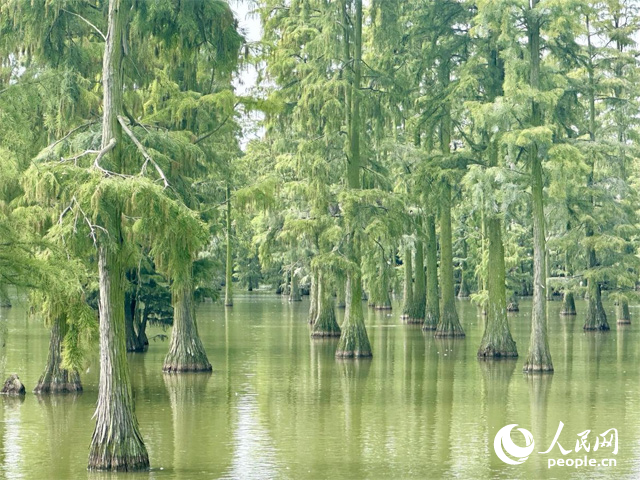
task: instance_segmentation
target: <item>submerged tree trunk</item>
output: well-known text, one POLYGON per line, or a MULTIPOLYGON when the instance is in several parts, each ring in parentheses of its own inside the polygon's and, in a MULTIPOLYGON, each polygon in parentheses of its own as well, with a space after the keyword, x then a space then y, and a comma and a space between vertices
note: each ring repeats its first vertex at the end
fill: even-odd
MULTIPOLYGON (((348 254, 353 267, 347 274, 346 289, 346 305, 345 316, 341 334, 336 353, 336 357, 370 357, 372 353, 365 325, 362 304, 361 260, 357 228, 351 227, 348 243, 348 254)), ((355 0, 355 16, 353 20, 355 29, 353 68, 353 82, 347 89, 351 98, 351 106, 352 112, 350 116, 349 146, 350 156, 347 166, 347 183, 350 190, 361 190, 360 169, 360 88, 362 61, 362 0, 355 0)))
POLYGON ((174 318, 171 336, 170 347, 164 362, 163 371, 171 373, 176 372, 210 372, 212 367, 208 360, 204 347, 198 333, 193 302, 193 292, 190 280, 172 287, 172 301, 174 309, 174 318))
POLYGON ((146 334, 139 335, 135 328, 136 306, 137 303, 134 294, 130 293, 125 293, 125 316, 126 342, 127 352, 142 352, 146 350, 148 344, 145 344, 146 334))
POLYGON ((460 266, 460 283, 458 292, 457 297, 460 299, 467 299, 470 295, 470 291, 466 277, 467 277, 465 272, 467 268, 467 264, 466 260, 468 253, 467 243, 464 237, 462 241, 463 245, 463 259, 460 266))
POLYGON ((331 337, 340 336, 341 332, 337 322, 333 302, 327 280, 325 274, 319 273, 317 281, 317 290, 318 310, 312 331, 312 337, 331 337))
MULTIPOLYGON (((533 297, 531 331, 529 351, 523 368, 523 372, 553 372, 553 366, 548 344, 547 331, 547 314, 545 294, 546 286, 545 252, 546 248, 544 216, 543 179, 542 164, 539 154, 537 144, 533 143, 529 146, 529 159, 531 167, 531 184, 533 227, 533 297)), ((540 20, 537 16, 530 21, 528 28, 530 63, 530 86, 536 91, 539 87, 540 65, 540 20)), ((541 125, 542 121, 541 107, 533 100, 531 112, 531 125, 535 127, 541 125)), ((531 0, 531 9, 536 7, 538 0, 531 0)))
POLYGON ((426 282, 424 264, 424 248, 423 243, 419 238, 415 243, 415 286, 413 295, 413 299, 407 320, 408 323, 422 324, 424 322, 426 301, 426 282))
POLYGON ((62 368, 62 343, 67 332, 68 328, 65 316, 57 316, 54 321, 51 332, 48 357, 44 372, 40 378, 34 390, 35 394, 60 393, 70 393, 83 391, 79 375, 75 369, 69 370, 62 368))
POLYGON ((404 279, 403 302, 403 311, 402 309, 401 319, 408 319, 409 317, 411 306, 413 302, 413 279, 412 256, 411 248, 405 248, 403 261, 404 265, 404 279))
POLYGON ((389 269, 383 258, 380 267, 380 273, 377 285, 377 293, 376 298, 374 301, 374 308, 378 310, 391 310, 392 308, 390 293, 389 278, 389 269))
MULTIPOLYGON (((89 453, 89 470, 130 471, 149 469, 149 460, 147 451, 142 439, 134 409, 134 403, 129 370, 126 353, 124 306, 124 271, 116 252, 111 252, 101 244, 98 250, 98 260, 100 291, 100 374, 98 400, 95 416, 96 422, 89 453)), ((120 3, 116 0, 112 0, 111 5, 120 3)))
POLYGON ((317 269, 313 269, 311 276, 311 281, 309 297, 310 297, 310 305, 309 309, 308 322, 313 325, 315 322, 318 315, 319 307, 319 298, 318 293, 319 289, 318 280, 319 274, 317 269))
MULTIPOLYGON (((601 288, 599 282, 592 278, 587 279, 587 288, 588 300, 587 315, 583 329, 588 331, 591 330, 600 330, 605 331, 610 330, 605 311, 603 307, 601 296, 601 288)), ((596 267, 595 250, 589 248, 589 267, 591 268, 596 267)))
POLYGON ((289 299, 290 302, 296 302, 302 300, 296 273, 292 271, 290 276, 291 280, 290 282, 289 299))
POLYGON ((569 291, 564 293, 563 302, 561 310, 560 315, 569 316, 576 315, 576 309, 574 297, 573 293, 569 291))
POLYGON ((426 237, 427 241, 426 250, 426 296, 425 319, 423 326, 423 330, 435 330, 439 322, 440 315, 439 308, 439 297, 437 261, 437 244, 435 218, 431 215, 426 218, 426 237))
POLYGON ((441 213, 441 247, 440 280, 442 300, 441 311, 439 321, 435 334, 436 337, 464 337, 465 333, 459 321, 455 303, 453 268, 452 235, 451 226, 451 188, 447 181, 443 181, 441 213))
POLYGON ((617 324, 630 324, 631 320, 628 300, 625 297, 619 300, 617 307, 617 324))
MULTIPOLYGON (((119 257, 124 241, 121 229, 121 210, 118 204, 106 206, 114 210, 104 217, 108 223, 103 226, 110 237, 98 242, 100 361, 100 370, 98 400, 95 414, 96 424, 90 447, 88 466, 90 470, 130 471, 145 470, 149 468, 149 457, 141 435, 135 413, 129 368, 126 353, 126 340, 124 306, 125 288, 125 272, 119 257)), ((109 0, 108 11, 108 27, 103 60, 102 80, 103 84, 103 107, 102 148, 104 149, 115 140, 115 147, 110 154, 116 172, 122 167, 121 149, 122 133, 117 117, 122 107, 122 68, 126 6, 122 0, 109 0)))
POLYGON ((225 306, 229 307, 233 306, 233 287, 232 283, 233 277, 233 267, 232 252, 231 239, 232 241, 231 232, 231 208, 230 187, 227 183, 226 192, 227 211, 226 214, 226 260, 225 283, 225 306))
POLYGON ((490 216, 485 220, 489 246, 488 251, 489 256, 488 269, 488 290, 487 319, 485 323, 485 330, 478 353, 478 357, 489 358, 518 357, 516 344, 511 335, 507 318, 506 303, 505 274, 504 247, 502 241, 501 223, 499 217, 490 216))
POLYGON ((338 283, 336 294, 336 308, 345 309, 346 307, 346 281, 342 278, 338 283))

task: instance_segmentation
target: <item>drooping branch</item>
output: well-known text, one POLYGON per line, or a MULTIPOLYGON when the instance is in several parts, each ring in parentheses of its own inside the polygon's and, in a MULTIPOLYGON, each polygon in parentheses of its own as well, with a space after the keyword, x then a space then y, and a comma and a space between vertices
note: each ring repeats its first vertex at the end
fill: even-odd
POLYGON ((145 159, 140 174, 144 174, 148 163, 152 164, 163 181, 165 189, 169 187, 169 183, 164 173, 160 167, 153 159, 141 143, 133 133, 128 127, 123 117, 118 115, 118 120, 120 124, 125 132, 131 139, 134 143, 145 159))
POLYGON ((103 32, 99 29, 92 23, 88 20, 82 16, 76 13, 69 11, 65 9, 60 9, 63 11, 67 13, 75 16, 79 18, 90 26, 100 35, 102 39, 106 42, 106 36, 102 33, 103 32))

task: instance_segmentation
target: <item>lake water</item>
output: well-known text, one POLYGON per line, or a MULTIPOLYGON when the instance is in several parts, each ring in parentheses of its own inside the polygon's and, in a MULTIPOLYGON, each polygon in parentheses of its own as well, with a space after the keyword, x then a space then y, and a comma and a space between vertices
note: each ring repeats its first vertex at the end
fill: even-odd
MULTIPOLYGON (((631 326, 616 326, 612 304, 607 306, 612 331, 604 333, 583 333, 582 327, 585 304, 578 302, 578 317, 559 317, 560 302, 549 305, 549 338, 556 374, 528 377, 521 372, 528 345, 530 302, 522 300, 520 313, 510 316, 512 330, 521 357, 515 361, 484 362, 476 358, 484 321, 470 302, 459 301, 457 305, 467 336, 464 340, 437 340, 417 327, 401 324, 398 307, 391 313, 368 310, 367 325, 374 356, 370 361, 339 361, 334 358, 335 341, 311 341, 306 321, 309 299, 292 305, 274 294, 237 295, 232 310, 217 304, 200 304, 198 311, 199 328, 214 370, 211 375, 164 375, 161 369, 168 342, 152 341, 148 352, 129 356, 139 421, 152 466, 151 472, 116 477, 136 479, 255 478, 400 478, 637 478, 640 474, 640 414, 639 309, 632 308, 631 326), (535 450, 522 465, 505 465, 494 453, 494 436, 508 423, 529 430, 535 440, 535 450), (547 467, 549 459, 584 459, 584 450, 563 455, 556 445, 550 454, 539 454, 550 446, 561 421, 565 424, 558 441, 567 450, 575 450, 578 434, 588 430, 589 459, 616 459, 616 467, 547 467), (597 436, 613 427, 618 431, 619 452, 613 456, 611 446, 592 451, 597 436)), ((86 472, 87 455, 94 424, 92 417, 98 395, 96 355, 82 374, 84 394, 39 398, 28 392, 24 401, 0 397, 0 477, 11 479, 114 478, 114 476, 86 472)), ((46 362, 49 333, 40 322, 27 318, 24 304, 0 310, 0 372, 4 378, 15 371, 31 391, 46 362)), ((524 436, 515 429, 511 437, 516 444, 524 447, 524 436)), ((152 327, 150 337, 163 331, 152 327)))

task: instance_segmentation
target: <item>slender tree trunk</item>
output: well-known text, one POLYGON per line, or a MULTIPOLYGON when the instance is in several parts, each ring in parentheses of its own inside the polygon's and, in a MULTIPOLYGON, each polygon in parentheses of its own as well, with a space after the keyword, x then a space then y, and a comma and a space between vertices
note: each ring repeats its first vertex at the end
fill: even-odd
POLYGON ((488 292, 487 319, 484 333, 478 353, 479 357, 489 358, 518 357, 516 344, 511 335, 507 318, 506 303, 504 248, 502 241, 501 223, 499 217, 489 216, 487 220, 487 228, 489 248, 488 279, 488 292))
POLYGON ((172 301, 174 309, 174 318, 171 336, 170 347, 164 362, 163 371, 171 373, 182 372, 210 372, 212 367, 208 360, 204 347, 198 333, 193 302, 193 289, 191 279, 189 278, 177 285, 172 285, 172 301))
POLYGON ((464 337, 465 333, 459 321, 455 303, 452 242, 451 219, 451 188, 447 181, 443 181, 441 212, 441 236, 440 234, 441 245, 440 280, 442 299, 440 318, 435 333, 435 337, 464 337))
POLYGON ((231 243, 232 239, 231 232, 232 219, 231 214, 231 208, 230 187, 227 182, 226 193, 227 210, 226 215, 226 263, 225 286, 225 306, 229 307, 233 306, 233 284, 232 286, 233 272, 232 247, 231 243))
POLYGON ((631 320, 628 300, 625 297, 619 300, 617 307, 617 324, 630 324, 631 320))
POLYGON ((403 302, 403 308, 401 316, 402 319, 408 319, 413 301, 413 279, 412 256, 411 248, 405 248, 403 261, 404 265, 404 279, 403 302))
POLYGON ((415 243, 415 282, 413 298, 413 302, 407 319, 407 323, 422 324, 424 323, 426 302, 426 280, 424 264, 424 246, 422 240, 418 239, 415 243))
POLYGON ((35 394, 62 393, 82 392, 82 387, 79 374, 75 369, 69 370, 62 368, 62 343, 68 329, 66 318, 63 316, 57 316, 54 321, 51 332, 48 357, 44 372, 40 378, 34 390, 35 394))
POLYGON ((333 337, 340 336, 341 332, 337 322, 332 298, 326 277, 321 271, 318 275, 317 288, 318 312, 313 326, 312 337, 333 337))
MULTIPOLYGON (((98 401, 95 415, 96 423, 90 447, 88 466, 90 470, 132 471, 149 469, 149 457, 140 432, 135 412, 130 375, 126 354, 124 299, 125 272, 119 257, 124 240, 121 230, 121 211, 119 205, 112 205, 111 225, 106 225, 110 238, 98 242, 99 301, 100 359, 100 371, 98 401)), ((104 150, 114 139, 116 144, 110 155, 116 172, 122 167, 121 149, 122 134, 117 117, 122 107, 122 68, 126 6, 123 0, 110 0, 108 8, 108 27, 103 60, 103 111, 102 144, 104 150)))
MULTIPOLYGON (((548 344, 547 331, 547 315, 545 295, 546 285, 545 252, 546 248, 544 217, 543 182, 542 165, 537 146, 534 142, 529 148, 529 159, 531 167, 533 231, 533 297, 531 330, 529 351, 523 368, 524 372, 553 372, 553 366, 548 344)), ((539 89, 540 58, 540 19, 534 18, 529 26, 530 76, 530 85, 535 90, 539 89)), ((538 126, 543 122, 540 107, 534 100, 532 107, 531 122, 532 126, 538 126)), ((531 0, 534 9, 539 0, 531 0)))
POLYGON ((126 344, 127 352, 144 352, 146 345, 142 342, 143 338, 136 333, 135 326, 136 304, 135 293, 125 293, 125 317, 126 339, 126 344))
MULTIPOLYGON (((356 229, 351 225, 349 239, 349 256, 353 266, 352 270, 347 273, 346 304, 345 317, 339 342, 336 352, 336 357, 371 357, 371 349, 365 325, 362 304, 361 261, 359 243, 356 229)), ((356 8, 354 22, 355 26, 353 80, 351 88, 351 101, 352 113, 351 117, 349 143, 350 156, 347 167, 347 182, 350 190, 361 190, 360 173, 360 89, 362 54, 362 0, 355 0, 356 8)))
POLYGON ((313 269, 311 276, 310 296, 310 306, 309 311, 308 322, 313 325, 316 321, 318 315, 320 298, 318 294, 319 288, 319 273, 317 269, 313 269))
MULTIPOLYGON (((587 280, 588 306, 586 320, 585 318, 584 330, 610 330, 605 311, 602 304, 601 295, 601 287, 598 279, 589 276, 587 280)), ((590 137, 591 142, 595 143, 596 139, 595 128, 596 130, 595 91, 595 83, 593 70, 593 66, 589 60, 589 109, 590 119, 589 123, 590 137)), ((591 246, 587 247, 588 269, 593 270, 598 264, 595 249, 591 246)), ((587 186, 590 191, 593 185, 595 165, 595 159, 591 157, 591 170, 587 180, 587 186)), ((590 238, 594 236, 594 227, 588 219, 585 231, 586 238, 590 238)), ((589 51, 591 51, 590 31, 587 36, 588 40, 589 51)), ((592 194, 590 201, 592 208, 595 208, 595 202, 592 194)), ((589 30, 589 24, 587 21, 587 30, 589 30)))
POLYGON ((389 276, 389 269, 383 256, 379 269, 379 275, 377 283, 377 289, 376 298, 374 302, 374 308, 378 310, 391 310, 392 307, 390 295, 389 276))
POLYGON ((440 314, 438 281, 437 258, 437 244, 435 218, 431 215, 426 218, 426 237, 427 241, 426 250, 426 273, 427 277, 426 282, 426 296, 425 319, 423 326, 423 330, 435 330, 439 322, 440 314))
POLYGON ((462 241, 463 245, 463 255, 464 259, 461 261, 460 272, 460 284, 457 297, 460 299, 467 299, 470 295, 470 291, 466 277, 466 273, 467 265, 466 258, 468 254, 467 242, 463 239, 462 241))
MULTIPOLYGON (((453 249, 451 215, 451 185, 447 179, 442 179, 442 187, 440 209, 440 240, 441 248, 440 271, 440 282, 442 299, 440 319, 435 332, 435 337, 464 337, 465 333, 459 321, 455 303, 453 260, 453 249)), ((451 132, 450 106, 446 104, 443 107, 444 113, 440 125, 440 149, 445 156, 450 154, 451 132)), ((443 61, 438 72, 440 81, 444 89, 450 83, 450 72, 448 63, 443 61)))
POLYGON ((576 315, 576 309, 574 297, 573 293, 569 291, 565 291, 563 298, 563 302, 561 310, 560 315, 568 316, 572 316, 576 315))

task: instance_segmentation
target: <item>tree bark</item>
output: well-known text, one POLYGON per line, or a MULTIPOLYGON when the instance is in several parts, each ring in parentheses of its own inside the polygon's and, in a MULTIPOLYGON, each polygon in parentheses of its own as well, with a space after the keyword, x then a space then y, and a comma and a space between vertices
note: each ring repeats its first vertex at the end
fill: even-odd
POLYGON ((617 324, 630 324, 631 320, 628 300, 625 297, 619 300, 617 307, 617 324))
POLYGON ((491 358, 518 357, 516 344, 511 335, 507 318, 506 301, 505 274, 504 249, 502 241, 501 223, 499 218, 494 216, 488 216, 486 220, 489 246, 488 279, 488 294, 487 317, 484 334, 478 353, 478 357, 491 358))
POLYGON ((341 332, 337 322, 333 302, 327 280, 325 275, 319 272, 317 282, 317 289, 318 311, 313 327, 311 337, 333 337, 340 336, 341 332))
POLYGON ((174 318, 171 336, 170 347, 164 362, 163 371, 168 373, 189 372, 210 372, 212 367, 208 360, 204 347, 198 333, 193 302, 193 290, 190 279, 176 286, 172 286, 172 301, 174 309, 174 318))
POLYGON ((574 294, 568 291, 564 293, 563 302, 561 310, 560 315, 567 316, 572 316, 576 315, 576 307, 575 305, 574 294))
POLYGON ((437 244, 435 218, 429 214, 426 220, 426 237, 427 241, 426 250, 426 296, 425 319, 423 326, 423 330, 435 330, 439 322, 440 315, 437 258, 437 244))
POLYGON ((318 294, 319 288, 318 281, 319 273, 317 269, 313 269, 311 276, 310 295, 309 293, 310 301, 310 305, 309 309, 308 322, 312 325, 315 323, 318 315, 320 298, 318 294))
POLYGON ((231 243, 232 238, 231 233, 231 208, 230 187, 227 182, 226 193, 227 210, 226 213, 226 261, 225 284, 225 306, 229 307, 233 306, 233 285, 232 287, 233 273, 232 248, 231 243))
POLYGON ((413 299, 407 320, 407 323, 423 324, 425 318, 426 296, 426 281, 424 265, 424 246, 422 240, 418 239, 415 243, 415 284, 414 288, 413 299))
MULTIPOLYGON (((346 305, 345 316, 340 339, 336 352, 336 357, 370 357, 372 353, 365 325, 362 304, 361 263, 359 241, 354 226, 347 226, 350 230, 348 246, 348 254, 353 266, 352 270, 348 272, 346 284, 346 305)), ((350 190, 361 190, 360 171, 360 88, 362 61, 362 0, 355 0, 355 16, 354 21, 355 31, 354 46, 353 81, 350 88, 351 106, 349 146, 350 155, 347 166, 347 183, 350 190)))
MULTIPOLYGON (((98 401, 95 415, 96 423, 90 447, 88 466, 90 470, 131 471, 145 470, 149 468, 149 457, 140 432, 135 412, 130 375, 126 354, 124 303, 125 272, 119 257, 124 240, 121 230, 121 210, 119 205, 112 205, 113 212, 105 216, 111 224, 103 225, 109 233, 110 239, 98 240, 99 301, 100 333, 100 371, 98 401)), ((122 170, 121 145, 123 135, 117 118, 122 106, 122 68, 126 6, 124 0, 109 0, 108 13, 108 28, 103 59, 102 81, 103 85, 103 106, 102 149, 106 148, 114 139, 116 144, 109 154, 115 171, 122 170)))
MULTIPOLYGON (((537 146, 534 142, 529 148, 529 159, 531 167, 533 231, 533 244, 534 248, 533 263, 533 297, 531 330, 529 351, 524 366, 523 371, 527 373, 542 372, 553 372, 553 366, 548 344, 547 329, 547 316, 545 292, 546 288, 546 275, 545 260, 546 242, 545 237, 542 165, 537 146)), ((530 86, 535 90, 539 89, 540 58, 540 22, 539 18, 534 18, 528 26, 529 32, 530 76, 530 86)), ((542 122, 540 106, 533 100, 531 112, 531 126, 539 126, 542 122)), ((532 0, 532 9, 537 5, 538 0, 532 0)))
POLYGON ((70 370, 62 368, 62 343, 68 330, 67 322, 65 316, 57 316, 54 321, 51 332, 48 357, 44 372, 40 378, 33 392, 37 394, 73 393, 82 391, 82 387, 79 374, 76 369, 70 370))
POLYGON ((411 307, 412 309, 413 297, 413 278, 412 255, 411 248, 405 248, 403 261, 404 265, 404 279, 403 302, 403 308, 401 318, 405 320, 409 318, 411 307))
POLYGON ((451 219, 451 188, 448 182, 444 179, 442 191, 441 218, 440 228, 441 233, 440 238, 441 242, 440 280, 442 299, 440 318, 435 333, 435 337, 464 337, 465 333, 459 321, 455 303, 452 242, 451 219))

